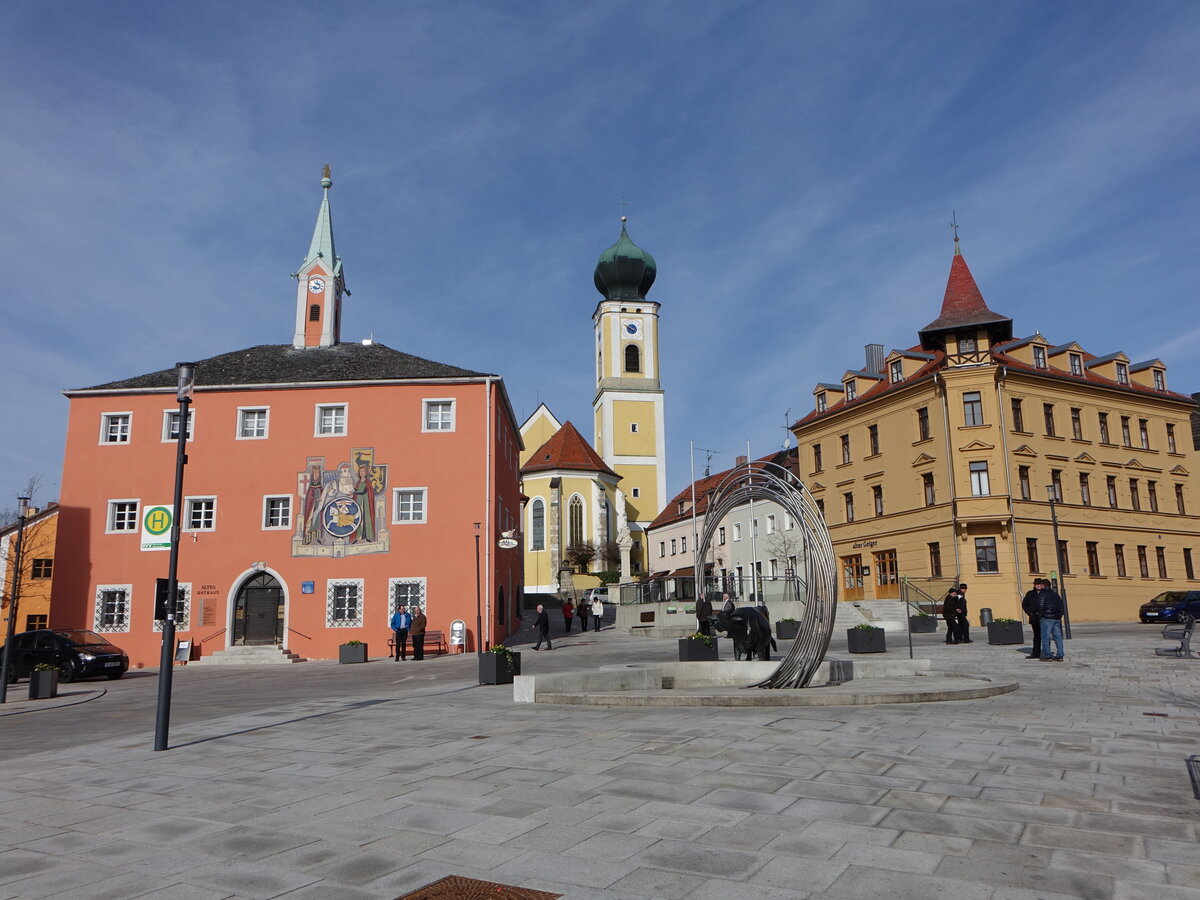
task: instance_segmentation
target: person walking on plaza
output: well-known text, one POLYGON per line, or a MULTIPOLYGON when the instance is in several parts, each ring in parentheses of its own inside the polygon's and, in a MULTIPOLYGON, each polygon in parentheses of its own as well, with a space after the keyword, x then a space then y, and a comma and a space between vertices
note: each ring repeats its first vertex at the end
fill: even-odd
POLYGON ((1038 613, 1040 618, 1041 640, 1041 660, 1046 661, 1062 661, 1064 657, 1062 622, 1064 607, 1061 597, 1051 587, 1048 581, 1043 580, 1038 596, 1038 613), (1052 640, 1057 650, 1056 655, 1050 655, 1052 640))
POLYGON ((538 640, 532 650, 539 651, 541 648, 542 641, 545 640, 547 644, 547 650, 552 650, 552 643, 550 637, 550 626, 548 613, 540 603, 536 608, 537 614, 534 624, 535 629, 538 634, 538 640))
POLYGON ((572 621, 575 611, 575 607, 569 597, 562 603, 562 612, 564 620, 564 630, 566 634, 570 634, 572 627, 572 621))
POLYGON ((1040 659, 1042 646, 1041 639, 1040 618, 1038 610, 1038 595, 1044 580, 1040 578, 1034 578, 1032 589, 1025 594, 1022 600, 1022 610, 1028 617, 1033 634, 1031 652, 1025 659, 1040 659))
POLYGON ((406 660, 408 636, 412 621, 412 615, 407 611, 407 607, 400 606, 390 619, 390 626, 394 633, 395 661, 406 660))
POLYGON ((598 597, 594 596, 591 605, 591 609, 593 620, 593 629, 598 633, 601 629, 601 621, 603 617, 604 609, 604 602, 598 597))
POLYGON ((946 636, 945 643, 950 644, 958 644, 958 610, 961 599, 957 587, 951 587, 943 601, 942 615, 946 625, 946 636))
POLYGON ((702 594, 696 605, 695 613, 698 623, 698 633, 708 636, 711 632, 711 618, 713 615, 713 607, 711 602, 706 594, 702 594))
POLYGON ((412 619, 410 627, 410 634, 413 644, 414 661, 418 661, 423 660, 425 634, 427 622, 426 616, 421 608, 417 607, 416 612, 412 619))
POLYGON ((973 643, 969 636, 969 621, 967 613, 967 608, 966 593, 968 586, 965 582, 958 585, 958 602, 957 631, 956 636, 959 643, 973 643))

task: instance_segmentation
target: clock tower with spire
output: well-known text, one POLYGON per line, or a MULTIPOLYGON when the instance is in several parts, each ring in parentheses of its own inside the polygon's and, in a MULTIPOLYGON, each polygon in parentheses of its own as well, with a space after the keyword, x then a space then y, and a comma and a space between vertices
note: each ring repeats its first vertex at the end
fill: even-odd
POLYGON ((323 196, 309 250, 296 276, 297 282, 296 323, 292 346, 297 349, 330 347, 340 342, 341 299, 350 294, 345 285, 341 260, 335 251, 328 194, 332 184, 330 166, 326 163, 321 181, 323 196))
MULTIPOLYGON (((659 303, 646 297, 656 277, 656 265, 652 255, 636 246, 628 236, 624 216, 619 240, 600 255, 593 280, 602 297, 593 314, 596 391, 594 402, 594 446, 606 464, 621 476, 620 487, 624 508, 616 514, 627 520, 630 536, 635 543, 644 543, 640 533, 655 518, 666 498, 664 394, 660 384, 659 303)), ((638 569, 635 551, 634 572, 638 569)))

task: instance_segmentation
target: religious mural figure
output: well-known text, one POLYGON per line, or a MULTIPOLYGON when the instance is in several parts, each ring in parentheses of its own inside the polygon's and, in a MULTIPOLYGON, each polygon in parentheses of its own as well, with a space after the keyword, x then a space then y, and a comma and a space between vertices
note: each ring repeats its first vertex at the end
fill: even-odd
POLYGON ((305 471, 298 476, 298 492, 301 499, 301 511, 292 540, 293 556, 341 556, 388 551, 390 544, 390 535, 385 526, 385 489, 387 467, 374 464, 374 448, 355 448, 351 454, 352 461, 341 461, 332 471, 326 468, 324 457, 307 458, 305 471))

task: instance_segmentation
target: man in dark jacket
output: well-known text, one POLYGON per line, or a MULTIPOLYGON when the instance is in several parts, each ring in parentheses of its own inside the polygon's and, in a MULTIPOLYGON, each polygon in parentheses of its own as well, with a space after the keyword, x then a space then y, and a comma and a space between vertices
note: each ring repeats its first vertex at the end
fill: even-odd
POLYGON ((958 644, 958 612, 960 599, 957 587, 952 587, 944 598, 942 614, 947 627, 946 644, 958 644))
POLYGON ((1061 661, 1064 657, 1062 622, 1064 610, 1062 599, 1050 586, 1048 582, 1043 581, 1038 597, 1038 612, 1040 619, 1042 654, 1041 659, 1045 661, 1061 661), (1058 652, 1054 655, 1050 655, 1052 640, 1058 652))
POLYGON ((969 636, 969 623, 967 607, 966 594, 968 586, 966 583, 959 583, 958 588, 957 638, 960 643, 973 643, 969 636))
POLYGON ((1031 653, 1025 658, 1030 659, 1041 659, 1041 641, 1040 618, 1038 611, 1038 594, 1044 579, 1034 578, 1032 589, 1025 594, 1022 600, 1022 610, 1028 617, 1033 635, 1031 653))
POLYGON ((544 639, 547 644, 547 650, 553 650, 550 635, 550 630, 549 615, 540 603, 537 607, 537 614, 534 625, 538 633, 538 640, 533 649, 536 651, 541 649, 541 644, 544 639))

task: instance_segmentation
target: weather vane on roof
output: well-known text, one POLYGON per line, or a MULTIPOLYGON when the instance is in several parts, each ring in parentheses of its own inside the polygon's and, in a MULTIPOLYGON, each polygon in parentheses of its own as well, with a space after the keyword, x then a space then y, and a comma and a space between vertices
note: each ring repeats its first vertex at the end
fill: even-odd
POLYGON ((959 240, 958 233, 958 228, 956 220, 956 212, 952 210, 952 227, 954 231, 954 242, 957 244, 959 240))
POLYGON ((624 222, 627 220, 626 211, 627 213, 627 208, 631 203, 623 198, 616 204, 623 209, 622 210, 621 221, 624 222))

